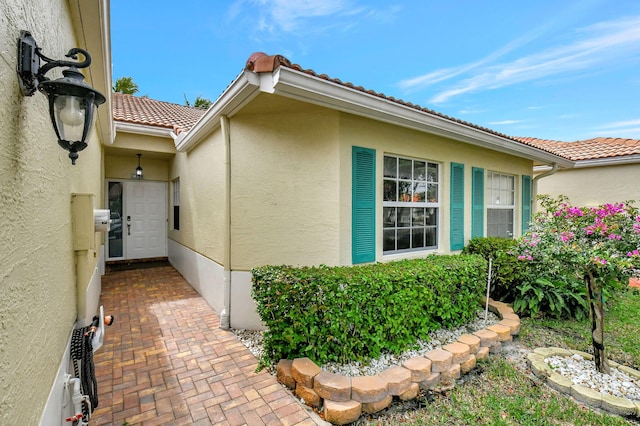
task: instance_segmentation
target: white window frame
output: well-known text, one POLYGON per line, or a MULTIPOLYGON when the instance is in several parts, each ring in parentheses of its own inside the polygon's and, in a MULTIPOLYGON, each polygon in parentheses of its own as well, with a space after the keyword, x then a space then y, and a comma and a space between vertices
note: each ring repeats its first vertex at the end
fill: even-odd
MULTIPOLYGON (((383 256, 412 252, 429 251, 437 250, 439 246, 440 232, 441 196, 442 184, 441 173, 442 167, 440 163, 430 160, 384 153, 383 162, 383 195, 382 199, 383 213, 382 225, 383 239, 383 256), (423 209, 423 225, 415 225, 411 223, 407 226, 400 226, 397 219, 398 208, 423 209), (411 161, 412 176, 409 178, 398 176, 400 160, 411 161), (409 248, 398 248, 398 230, 403 231, 409 230, 409 248), (400 182, 409 183, 412 188, 409 200, 400 201, 400 182), (396 160, 396 178, 387 176, 384 165, 388 158, 396 160), (385 200, 388 196, 385 190, 385 181, 395 181, 395 201, 385 200), (415 162, 424 162, 426 174, 424 180, 416 179, 415 172, 415 162), (424 229, 422 247, 413 247, 414 229, 424 229), (394 250, 385 249, 385 243, 390 230, 394 230, 394 250), (427 247, 426 234, 428 229, 433 229, 435 244, 427 247), (427 224, 427 209, 434 209, 433 213, 435 224, 427 224), (418 201, 417 199, 422 191, 416 192, 416 187, 424 183, 424 201, 418 201), (428 200, 430 194, 428 190, 429 186, 435 187, 435 200, 428 200), (429 171, 431 167, 436 167, 435 180, 429 180, 429 171), (389 215, 394 215, 395 226, 388 226, 387 221, 389 215)), ((414 211, 409 210, 410 222, 414 217, 414 211)))
MULTIPOLYGON (((514 238, 515 234, 516 220, 517 180, 515 175, 493 171, 488 171, 486 181, 486 215, 487 219, 486 232, 487 237, 499 236, 509 238, 514 238), (492 224, 490 224, 490 211, 495 211, 498 210, 511 210, 511 230, 506 232, 506 236, 492 231, 492 224), (510 185, 504 179, 512 181, 510 185), (497 187, 494 185, 497 181, 497 187)), ((504 224, 498 224, 499 227, 504 224)), ((506 222, 504 225, 508 225, 506 222)))

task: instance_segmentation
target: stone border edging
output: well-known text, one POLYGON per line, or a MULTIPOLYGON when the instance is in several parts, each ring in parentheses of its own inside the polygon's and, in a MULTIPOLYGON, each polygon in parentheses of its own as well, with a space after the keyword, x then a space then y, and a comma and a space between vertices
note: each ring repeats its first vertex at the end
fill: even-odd
MULTIPOLYGON (((532 372, 550 387, 560 392, 571 396, 578 401, 596 408, 600 408, 613 414, 624 416, 633 416, 640 417, 640 401, 633 401, 628 399, 611 395, 602 394, 590 388, 578 384, 574 384, 571 380, 555 372, 545 361, 546 358, 553 356, 559 356, 566 357, 577 354, 588 360, 593 360, 593 355, 584 352, 553 347, 547 348, 537 348, 527 356, 532 372)), ((627 366, 623 366, 613 361, 609 360, 610 366, 619 370, 636 379, 640 379, 640 372, 627 366)))
POLYGON ((489 310, 499 316, 501 321, 482 330, 460 336, 456 342, 445 345, 421 356, 417 356, 403 362, 401 366, 391 366, 377 375, 350 377, 324 371, 308 358, 298 358, 293 360, 281 359, 277 365, 277 379, 311 407, 318 408, 322 406, 325 420, 333 424, 342 425, 356 421, 363 414, 371 414, 387 408, 392 402, 395 396, 402 400, 416 399, 420 389, 449 389, 455 385, 455 380, 473 369, 477 360, 485 359, 489 354, 500 352, 502 343, 511 341, 513 336, 518 334, 520 329, 520 319, 508 304, 489 299, 489 310))

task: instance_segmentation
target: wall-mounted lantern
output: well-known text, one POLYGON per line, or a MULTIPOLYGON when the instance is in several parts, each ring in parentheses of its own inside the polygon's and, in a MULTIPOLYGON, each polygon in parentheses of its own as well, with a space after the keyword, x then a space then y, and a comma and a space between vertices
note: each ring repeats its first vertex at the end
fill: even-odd
POLYGON ((85 49, 73 48, 64 56, 77 60, 77 53, 82 54, 85 59, 81 62, 77 62, 61 60, 53 60, 44 56, 30 32, 22 30, 18 41, 18 59, 17 70, 21 91, 24 96, 32 96, 38 90, 48 96, 50 118, 60 146, 69 152, 69 157, 74 165, 78 157, 78 153, 87 147, 86 139, 92 127, 97 107, 106 101, 105 96, 84 82, 84 76, 77 69, 88 67, 91 63, 91 56, 85 49), (69 67, 62 71, 63 77, 55 80, 48 79, 45 74, 52 69, 57 67, 69 67), (40 67, 40 58, 47 63, 40 67))
POLYGON ((135 171, 135 178, 139 180, 142 180, 143 178, 143 170, 140 164, 141 156, 142 154, 139 153, 137 154, 138 158, 138 165, 135 171))

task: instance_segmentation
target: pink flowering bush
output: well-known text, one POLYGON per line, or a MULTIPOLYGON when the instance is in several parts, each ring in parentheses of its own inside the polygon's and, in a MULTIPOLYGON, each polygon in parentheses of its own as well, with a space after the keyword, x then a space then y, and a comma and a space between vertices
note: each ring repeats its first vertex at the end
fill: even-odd
POLYGON ((640 270, 640 212, 630 203, 605 204, 597 207, 572 207, 565 196, 554 199, 544 195, 540 199, 543 211, 536 215, 528 233, 520 241, 517 255, 519 260, 541 264, 546 271, 549 264, 554 268, 565 266, 574 271, 583 280, 585 275, 591 274, 606 287, 617 283, 626 284, 635 271, 640 270))
MULTIPOLYGON (((535 216, 528 233, 520 240, 516 254, 519 260, 529 264, 529 270, 539 270, 545 275, 554 273, 554 268, 566 268, 582 281, 586 290, 591 326, 596 367, 601 373, 609 373, 604 347, 604 312, 603 301, 605 292, 612 290, 621 284, 626 286, 631 276, 640 272, 640 211, 629 202, 602 205, 595 207, 577 207, 569 205, 567 197, 561 196, 555 199, 543 195, 540 199, 543 210, 535 216)), ((551 282, 541 282, 541 278, 533 276, 530 282, 522 288, 523 294, 534 295, 534 299, 528 298, 529 302, 535 302, 535 297, 543 298, 549 293, 556 291, 556 286, 551 282)), ((522 298, 514 302, 514 307, 523 308, 522 298)), ((560 296, 556 303, 565 303, 560 296)))

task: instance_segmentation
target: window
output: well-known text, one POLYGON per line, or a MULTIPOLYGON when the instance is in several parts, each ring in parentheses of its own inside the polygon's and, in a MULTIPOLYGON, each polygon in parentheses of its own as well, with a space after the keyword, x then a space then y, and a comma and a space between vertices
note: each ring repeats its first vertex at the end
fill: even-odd
POLYGON ((487 172, 487 237, 498 237, 513 238, 514 234, 515 188, 515 176, 492 172, 487 172))
POLYGON ((181 179, 177 178, 172 181, 173 191, 173 230, 180 230, 180 180, 181 179))
POLYGON ((384 159, 383 230, 383 253, 388 254, 400 252, 433 249, 438 248, 439 192, 439 165, 423 160, 412 159, 385 155, 384 159))

